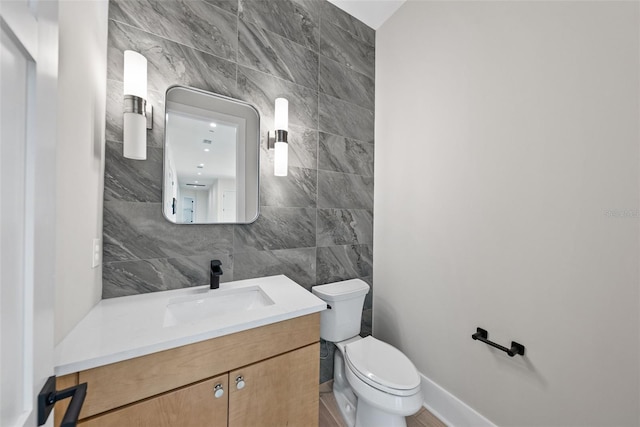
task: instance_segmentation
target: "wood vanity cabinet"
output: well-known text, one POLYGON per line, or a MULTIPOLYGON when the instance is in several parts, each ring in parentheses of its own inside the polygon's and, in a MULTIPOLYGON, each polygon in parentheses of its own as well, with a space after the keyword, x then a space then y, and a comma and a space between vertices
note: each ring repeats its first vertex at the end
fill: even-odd
MULTIPOLYGON (((317 426, 319 397, 319 313, 308 315, 196 343, 67 375, 58 379, 58 389, 83 382, 88 383, 87 394, 78 425, 85 427, 137 426, 160 427, 226 427, 317 426), (213 395, 217 384, 225 391, 219 398, 213 395)), ((56 427, 60 424, 65 408, 66 402, 56 405, 56 427)))

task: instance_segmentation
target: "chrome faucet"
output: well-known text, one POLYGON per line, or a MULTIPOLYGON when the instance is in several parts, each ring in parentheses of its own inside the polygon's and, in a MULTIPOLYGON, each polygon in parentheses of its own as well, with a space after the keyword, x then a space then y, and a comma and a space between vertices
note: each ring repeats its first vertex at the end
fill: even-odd
POLYGON ((218 289, 219 285, 220 277, 223 273, 221 266, 222 265, 221 261, 217 260, 211 260, 210 265, 210 289, 218 289))

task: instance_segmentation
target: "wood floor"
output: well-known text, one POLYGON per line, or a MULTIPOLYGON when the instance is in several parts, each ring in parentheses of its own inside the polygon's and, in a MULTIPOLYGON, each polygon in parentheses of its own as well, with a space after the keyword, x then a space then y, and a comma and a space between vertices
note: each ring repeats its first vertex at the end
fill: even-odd
MULTIPOLYGON (((339 412, 338 406, 332 393, 332 380, 320 385, 319 427, 347 427, 339 412)), ((446 425, 423 407, 417 414, 406 418, 407 423, 407 427, 446 427, 446 425)))

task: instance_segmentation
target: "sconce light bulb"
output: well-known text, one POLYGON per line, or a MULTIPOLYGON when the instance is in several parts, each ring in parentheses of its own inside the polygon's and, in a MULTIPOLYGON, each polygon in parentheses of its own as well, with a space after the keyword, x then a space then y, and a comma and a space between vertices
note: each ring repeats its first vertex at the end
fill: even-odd
POLYGON ((274 118, 275 130, 283 130, 288 131, 288 100, 284 98, 277 98, 275 101, 275 111, 274 118))
POLYGON ((146 124, 146 117, 142 115, 134 113, 124 113, 123 122, 123 157, 135 160, 146 160, 146 135, 147 131, 146 124))
POLYGON ((274 163, 274 176, 287 176, 288 170, 288 143, 284 142, 275 142, 274 163))
POLYGON ((133 95, 147 100, 147 61, 144 56, 134 51, 126 50, 124 53, 124 79, 123 83, 124 89, 124 95, 133 95))

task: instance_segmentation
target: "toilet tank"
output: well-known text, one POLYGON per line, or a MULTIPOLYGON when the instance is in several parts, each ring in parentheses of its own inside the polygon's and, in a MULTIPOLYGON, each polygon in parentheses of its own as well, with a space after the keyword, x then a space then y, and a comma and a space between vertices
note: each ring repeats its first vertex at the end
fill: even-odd
POLYGON ((365 298, 370 288, 367 283, 359 279, 352 279, 344 281, 323 285, 315 286, 312 289, 312 293, 327 303, 331 308, 321 312, 321 320, 320 335, 325 341, 338 342, 357 336, 360 332, 362 311, 365 298))

